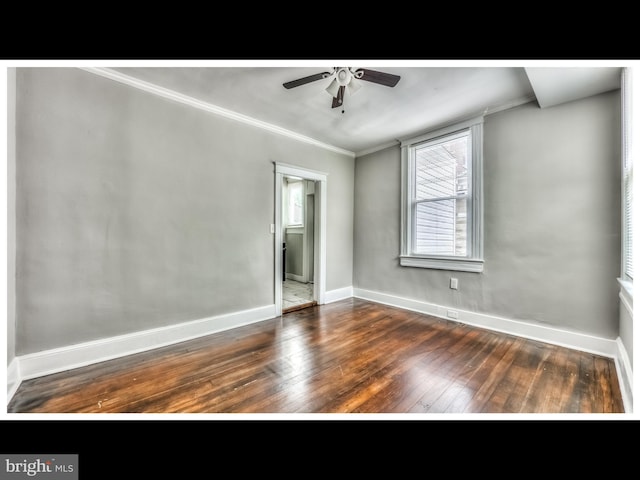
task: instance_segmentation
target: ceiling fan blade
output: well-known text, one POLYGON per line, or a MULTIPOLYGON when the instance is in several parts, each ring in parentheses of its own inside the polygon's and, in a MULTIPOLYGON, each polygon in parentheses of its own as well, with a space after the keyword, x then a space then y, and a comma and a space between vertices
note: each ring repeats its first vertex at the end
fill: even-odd
POLYGON ((362 80, 384 85, 389 87, 393 87, 397 84, 401 77, 397 75, 387 73, 373 70, 365 69, 360 69, 357 71, 362 71, 363 73, 361 77, 358 77, 362 80))
POLYGON ((329 72, 323 72, 316 74, 312 75, 295 80, 288 82, 283 83, 283 86, 287 89, 289 89, 303 85, 319 80, 326 78, 332 74, 329 72))
POLYGON ((345 86, 343 85, 344 86, 340 86, 337 94, 333 99, 332 104, 332 108, 334 108, 342 106, 344 97, 345 86))

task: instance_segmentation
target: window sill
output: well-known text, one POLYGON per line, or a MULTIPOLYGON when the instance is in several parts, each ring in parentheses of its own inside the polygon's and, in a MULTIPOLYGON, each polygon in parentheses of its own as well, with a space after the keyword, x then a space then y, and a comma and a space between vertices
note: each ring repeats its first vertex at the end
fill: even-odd
POLYGON ((621 288, 620 295, 631 305, 633 305, 633 283, 627 280, 621 278, 617 278, 618 282, 621 288))
POLYGON ((400 257, 400 266, 434 269, 480 273, 483 271, 484 260, 476 259, 444 257, 440 258, 402 255, 400 257))
POLYGON ((304 228, 301 226, 290 226, 286 227, 285 232, 286 234, 295 235, 303 235, 304 233, 304 228))

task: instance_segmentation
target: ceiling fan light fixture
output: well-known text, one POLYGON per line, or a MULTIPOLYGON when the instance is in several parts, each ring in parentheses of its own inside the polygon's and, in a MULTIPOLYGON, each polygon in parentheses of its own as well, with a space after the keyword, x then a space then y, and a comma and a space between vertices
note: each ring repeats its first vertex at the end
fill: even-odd
POLYGON ((361 87, 362 86, 360 81, 356 80, 356 78, 352 78, 350 82, 347 85, 347 89, 350 95, 352 95, 356 93, 361 87))
POLYGON ((328 93, 333 97, 337 96, 340 85, 336 79, 337 78, 332 78, 331 82, 325 90, 328 93))

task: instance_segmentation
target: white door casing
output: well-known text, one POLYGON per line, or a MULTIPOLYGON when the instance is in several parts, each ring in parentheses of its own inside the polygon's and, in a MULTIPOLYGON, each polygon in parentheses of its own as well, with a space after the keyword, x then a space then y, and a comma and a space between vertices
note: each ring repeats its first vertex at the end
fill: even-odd
POLYGON ((274 250, 275 262, 274 266, 275 308, 276 317, 282 315, 282 278, 283 274, 282 255, 283 200, 282 191, 285 176, 293 176, 316 182, 315 199, 314 258, 314 283, 313 290, 314 300, 320 305, 325 303, 326 279, 326 208, 327 174, 320 172, 282 163, 274 162, 275 168, 275 229, 274 250))

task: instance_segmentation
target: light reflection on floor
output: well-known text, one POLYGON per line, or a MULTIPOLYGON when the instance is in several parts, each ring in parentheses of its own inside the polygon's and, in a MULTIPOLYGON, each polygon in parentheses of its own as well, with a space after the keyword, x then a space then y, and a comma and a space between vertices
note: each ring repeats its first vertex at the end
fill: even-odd
POLYGON ((309 337, 300 325, 293 325, 293 331, 289 330, 291 334, 287 340, 281 344, 281 349, 278 356, 280 364, 282 370, 287 371, 287 377, 294 380, 288 381, 287 396, 286 403, 295 410, 303 406, 299 404, 305 401, 306 397, 310 394, 307 373, 313 370, 313 362, 314 356, 309 346, 309 337))
POLYGON ((474 396, 474 392, 465 386, 467 382, 456 381, 452 376, 450 372, 444 371, 441 375, 439 369, 429 368, 419 362, 406 373, 410 380, 405 385, 413 385, 413 387, 408 387, 409 390, 423 391, 425 383, 434 386, 424 394, 417 401, 411 410, 414 413, 437 413, 458 412, 463 411, 466 406, 473 401, 474 396))

